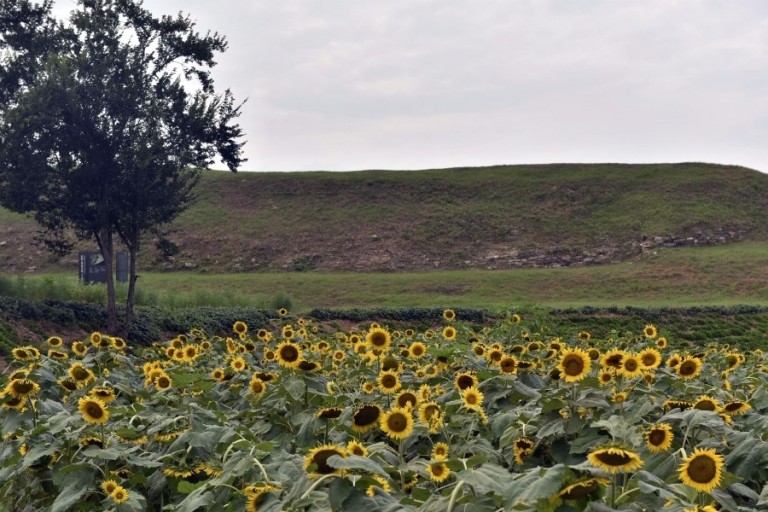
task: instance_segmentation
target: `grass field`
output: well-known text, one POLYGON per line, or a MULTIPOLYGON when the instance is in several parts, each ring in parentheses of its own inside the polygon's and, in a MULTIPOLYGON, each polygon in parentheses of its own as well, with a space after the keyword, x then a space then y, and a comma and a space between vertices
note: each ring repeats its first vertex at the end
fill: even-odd
MULTIPOLYGON (((660 250, 646 255, 636 261, 609 265, 553 269, 473 270, 388 273, 350 273, 316 272, 215 274, 193 273, 142 273, 139 282, 138 303, 164 305, 169 307, 270 305, 276 300, 289 298, 295 311, 333 307, 463 307, 504 308, 513 305, 534 305, 547 307, 594 306, 634 306, 641 307, 744 304, 768 305, 768 243, 742 243, 725 246, 660 250)), ((103 296, 103 288, 79 286, 74 275, 52 274, 22 278, 4 277, 6 287, 15 288, 21 282, 27 298, 48 298, 99 301, 103 296)))

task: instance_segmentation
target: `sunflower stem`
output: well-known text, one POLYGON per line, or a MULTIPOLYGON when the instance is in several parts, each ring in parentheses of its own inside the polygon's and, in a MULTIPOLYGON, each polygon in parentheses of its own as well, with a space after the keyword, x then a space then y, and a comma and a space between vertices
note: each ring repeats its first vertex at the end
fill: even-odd
POLYGON ((457 500, 459 491, 464 484, 464 480, 460 480, 455 486, 451 494, 447 509, 447 512, 452 512, 454 508, 456 500, 457 500))
POLYGON ((612 509, 615 508, 616 486, 616 480, 617 474, 613 473, 611 481, 611 496, 610 505, 612 509))

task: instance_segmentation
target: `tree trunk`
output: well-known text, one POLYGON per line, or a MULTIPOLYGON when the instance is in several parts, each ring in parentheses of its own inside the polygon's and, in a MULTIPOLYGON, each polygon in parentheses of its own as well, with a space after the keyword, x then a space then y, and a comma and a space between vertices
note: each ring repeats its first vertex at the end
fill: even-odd
POLYGON ((98 245, 105 262, 106 272, 107 300, 107 332, 111 335, 116 335, 118 327, 116 300, 116 293, 114 273, 114 258, 113 235, 110 229, 103 229, 97 238, 98 245))
POLYGON ((123 337, 127 338, 133 319, 134 313, 135 291, 135 287, 138 276, 136 274, 136 264, 138 248, 138 243, 127 244, 129 251, 129 268, 128 289, 125 310, 125 318, 123 328, 123 337))

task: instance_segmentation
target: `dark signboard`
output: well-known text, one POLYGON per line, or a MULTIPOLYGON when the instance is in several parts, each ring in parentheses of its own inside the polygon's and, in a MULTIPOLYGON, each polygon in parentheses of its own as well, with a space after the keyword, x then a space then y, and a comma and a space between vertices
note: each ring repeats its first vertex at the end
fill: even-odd
MULTIPOLYGON (((79 277, 82 282, 86 284, 99 283, 106 283, 106 265, 103 257, 100 252, 81 252, 79 255, 79 277)), ((116 280, 120 283, 127 283, 128 277, 128 253, 125 251, 119 251, 116 255, 116 280)))

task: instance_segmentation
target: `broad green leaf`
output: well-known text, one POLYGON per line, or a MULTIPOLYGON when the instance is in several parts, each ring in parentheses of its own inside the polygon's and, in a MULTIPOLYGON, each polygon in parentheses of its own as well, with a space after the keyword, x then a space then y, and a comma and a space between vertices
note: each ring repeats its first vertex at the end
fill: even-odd
POLYGON ((381 466, 371 459, 354 455, 351 455, 347 457, 341 457, 337 455, 334 455, 327 459, 327 464, 336 469, 344 469, 349 470, 354 469, 363 470, 368 472, 377 474, 381 476, 388 477, 388 475, 381 466))

